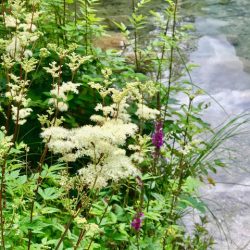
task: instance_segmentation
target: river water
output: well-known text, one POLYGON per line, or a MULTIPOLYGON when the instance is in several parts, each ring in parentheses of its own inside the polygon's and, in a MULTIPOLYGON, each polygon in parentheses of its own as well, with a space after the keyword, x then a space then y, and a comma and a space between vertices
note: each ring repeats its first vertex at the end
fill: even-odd
MULTIPOLYGON (((222 122, 230 116, 236 115, 250 110, 250 8, 250 0, 209 0, 203 1, 187 0, 188 3, 191 8, 187 8, 185 13, 189 20, 193 20, 196 28, 195 35, 197 37, 196 50, 190 54, 190 62, 201 65, 191 73, 194 82, 207 91, 223 106, 224 110, 209 97, 203 97, 204 100, 211 102, 211 107, 206 113, 205 118, 215 126, 222 122)), ((230 161, 229 166, 225 171, 220 170, 217 174, 212 177, 217 181, 216 187, 210 188, 207 186, 202 189, 202 196, 209 206, 215 217, 210 226, 212 234, 217 242, 215 249, 221 250, 228 249, 232 250, 237 249, 250 249, 250 131, 250 126, 248 125, 244 128, 245 133, 228 141, 226 147, 237 151, 233 155, 236 159, 230 161)))
MULTIPOLYGON (((187 22, 193 22, 195 27, 195 48, 190 54, 190 62, 201 65, 191 73, 194 82, 207 91, 222 106, 220 106, 208 96, 204 96, 200 99, 211 102, 211 106, 203 117, 216 127, 228 118, 250 110, 250 0, 183 0, 183 14, 187 22)), ((219 170, 217 174, 212 176, 217 183, 215 187, 206 186, 202 188, 201 195, 208 205, 213 215, 210 217, 211 221, 209 228, 217 243, 215 249, 219 250, 234 249, 250 250, 250 132, 239 135, 226 143, 225 147, 231 150, 235 150, 229 163, 229 167, 224 170, 219 170)), ((102 10, 105 16, 121 20, 126 20, 126 16, 131 10, 127 0, 105 0, 102 10)), ((153 0, 155 7, 161 9, 161 4, 165 1, 157 0, 153 0)), ((244 127, 244 131, 250 131, 250 125, 244 127)))

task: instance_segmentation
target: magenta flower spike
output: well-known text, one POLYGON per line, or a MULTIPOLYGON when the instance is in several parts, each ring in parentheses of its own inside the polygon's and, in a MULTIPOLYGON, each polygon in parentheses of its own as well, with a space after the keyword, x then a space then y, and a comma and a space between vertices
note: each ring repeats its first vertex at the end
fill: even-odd
POLYGON ((137 214, 134 218, 131 224, 131 227, 134 228, 135 231, 139 231, 140 230, 142 226, 142 221, 144 216, 145 215, 141 212, 137 214))
POLYGON ((161 121, 157 121, 155 124, 155 128, 154 132, 152 136, 152 142, 154 146, 158 149, 159 149, 163 146, 164 142, 163 124, 163 122, 161 121))

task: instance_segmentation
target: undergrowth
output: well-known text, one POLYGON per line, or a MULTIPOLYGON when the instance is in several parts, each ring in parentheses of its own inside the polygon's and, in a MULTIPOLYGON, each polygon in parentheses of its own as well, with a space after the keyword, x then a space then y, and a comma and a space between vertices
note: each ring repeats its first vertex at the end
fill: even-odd
POLYGON ((102 50, 94 46, 94 42, 104 34, 106 28, 96 10, 97 0, 25 0, 10 0, 1 2, 1 62, 0 109, 1 113, 0 150, 1 177, 0 190, 0 235, 1 249, 152 249, 212 249, 214 242, 206 229, 206 206, 200 199, 196 189, 207 179, 212 183, 209 172, 225 166, 223 161, 214 154, 221 144, 233 135, 243 121, 235 119, 215 131, 201 117, 208 104, 195 102, 196 97, 203 94, 187 76, 193 65, 185 65, 185 59, 181 56, 188 33, 178 17, 179 0, 167 0, 161 13, 152 11, 146 15, 142 10, 151 0, 131 1, 132 11, 129 28, 123 23, 115 23, 129 42, 127 50, 102 50), (180 221, 189 207, 199 210, 202 222, 196 225, 190 236, 180 221), (145 43, 142 39, 142 31, 153 18, 158 33, 145 43), (186 96, 186 101, 177 98, 180 93, 186 96))

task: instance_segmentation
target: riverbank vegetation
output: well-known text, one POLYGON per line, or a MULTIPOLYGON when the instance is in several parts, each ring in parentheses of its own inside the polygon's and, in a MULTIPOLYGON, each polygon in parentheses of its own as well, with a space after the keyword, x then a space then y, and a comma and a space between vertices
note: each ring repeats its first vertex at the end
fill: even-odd
POLYGON ((112 44, 112 36, 105 36, 105 26, 96 9, 97 0, 45 0, 8 0, 1 3, 1 47, 0 148, 1 179, 0 188, 0 235, 1 249, 164 249, 212 249, 214 242, 206 228, 206 204, 198 197, 197 188, 204 182, 215 183, 208 173, 225 166, 219 156, 214 153, 225 140, 233 135, 239 125, 235 119, 215 131, 200 117, 209 104, 196 101, 197 96, 204 94, 192 81, 188 73, 194 65, 186 65, 185 52, 188 27, 181 24, 178 14, 179 6, 178 0, 167 0, 161 13, 152 11, 146 14, 142 11, 151 0, 132 0, 129 25, 118 22, 114 23, 123 38, 117 41, 121 48, 101 47, 103 43, 112 44), (191 232, 187 231, 181 220, 190 208, 198 210, 200 215, 200 223, 196 224, 191 232), (157 33, 146 41, 141 36, 149 21, 154 22, 157 33))

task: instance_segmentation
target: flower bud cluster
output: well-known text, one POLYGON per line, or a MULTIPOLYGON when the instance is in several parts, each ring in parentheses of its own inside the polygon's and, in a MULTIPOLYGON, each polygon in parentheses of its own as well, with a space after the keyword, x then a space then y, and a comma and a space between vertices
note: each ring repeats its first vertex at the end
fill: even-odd
POLYGON ((25 57, 21 63, 23 70, 27 73, 28 73, 35 70, 37 62, 39 62, 34 58, 29 58, 31 59, 26 58, 25 57))
POLYGON ((13 144, 12 140, 12 136, 8 136, 7 137, 6 132, 4 128, 1 128, 0 133, 0 163, 2 163, 5 158, 6 154, 8 154, 9 149, 13 144))
POLYGON ((147 155, 151 150, 152 152, 152 147, 150 147, 151 138, 147 135, 138 135, 134 138, 135 142, 135 143, 128 146, 128 149, 134 151, 134 153, 130 156, 133 162, 137 163, 138 164, 142 163, 145 159, 147 155))
POLYGON ((30 101, 27 97, 27 88, 29 85, 29 80, 22 80, 18 77, 12 74, 9 75, 9 76, 11 80, 8 84, 9 91, 7 91, 5 95, 10 101, 10 102, 14 104, 11 105, 12 115, 13 120, 20 125, 22 125, 26 122, 26 118, 31 114, 32 110, 32 109, 28 107, 30 101))
POLYGON ((140 103, 139 105, 138 103, 138 108, 135 114, 141 119, 146 120, 155 120, 158 115, 160 115, 160 112, 156 109, 149 108, 148 106, 142 103, 140 103))
POLYGON ((12 35, 10 40, 6 41, 5 46, 6 51, 8 55, 12 57, 14 60, 19 61, 24 57, 31 57, 33 52, 26 48, 37 41, 42 33, 38 31, 35 24, 40 16, 40 12, 27 13, 25 6, 25 1, 18 0, 14 0, 10 2, 11 14, 5 14, 5 26, 8 28, 13 29, 12 35))
POLYGON ((53 89, 50 92, 52 98, 49 99, 49 104, 51 104, 61 112, 69 110, 68 109, 67 98, 67 94, 70 92, 76 93, 77 94, 79 92, 77 88, 81 85, 78 83, 74 83, 70 81, 68 82, 63 82, 61 86, 60 86, 57 84, 55 84, 53 89))
POLYGON ((80 66, 87 61, 89 61, 91 58, 91 56, 84 56, 84 57, 79 55, 74 52, 72 53, 66 57, 70 58, 68 59, 71 61, 68 63, 66 63, 69 67, 73 74, 77 71, 80 66))
POLYGON ((8 55, 4 54, 3 56, 2 54, 1 60, 2 58, 2 62, 1 65, 7 70, 11 69, 14 65, 15 63, 13 59, 8 55))
POLYGON ((44 67, 44 69, 45 69, 47 73, 52 74, 50 75, 54 78, 59 78, 59 76, 60 76, 62 72, 61 73, 61 69, 59 65, 57 67, 57 62, 54 61, 48 65, 50 65, 50 67, 44 67))

